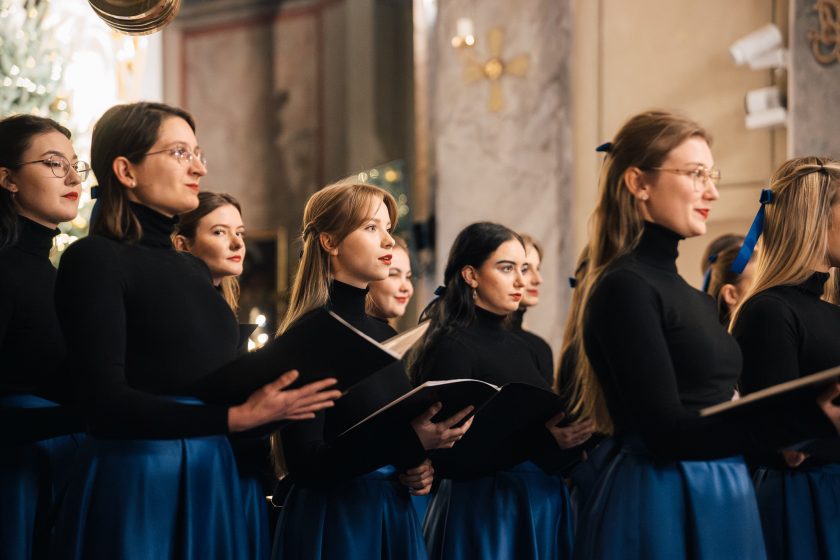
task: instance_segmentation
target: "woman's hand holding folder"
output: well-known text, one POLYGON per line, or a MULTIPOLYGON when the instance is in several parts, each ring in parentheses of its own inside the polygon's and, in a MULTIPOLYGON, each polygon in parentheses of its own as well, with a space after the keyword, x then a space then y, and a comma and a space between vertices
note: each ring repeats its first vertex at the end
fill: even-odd
POLYGON ((838 397, 840 397, 840 381, 835 380, 835 382, 824 390, 817 398, 817 403, 834 426, 836 431, 840 434, 840 406, 832 402, 838 397))
POLYGON ((565 412, 560 412, 545 422, 545 426, 554 438, 560 448, 564 450, 579 446, 589 439, 594 432, 594 422, 591 420, 579 421, 567 426, 557 426, 566 416, 565 412))
POLYGON ((327 390, 338 382, 335 378, 323 379, 292 390, 284 390, 298 378, 299 374, 295 369, 283 374, 275 381, 265 385, 253 393, 243 404, 228 409, 228 425, 231 432, 245 431, 266 424, 282 420, 299 420, 315 418, 315 412, 334 405, 334 400, 342 396, 339 390, 327 390))
POLYGON ((401 484, 408 487, 410 494, 417 496, 427 495, 431 490, 434 477, 434 470, 430 459, 426 459, 418 466, 404 472, 399 475, 399 480, 401 484))
POLYGON ((474 406, 467 406, 449 418, 438 422, 432 422, 432 418, 441 410, 442 404, 438 402, 429 407, 425 412, 410 422, 425 450, 451 448, 467 431, 472 423, 472 418, 459 425, 474 410, 474 406))

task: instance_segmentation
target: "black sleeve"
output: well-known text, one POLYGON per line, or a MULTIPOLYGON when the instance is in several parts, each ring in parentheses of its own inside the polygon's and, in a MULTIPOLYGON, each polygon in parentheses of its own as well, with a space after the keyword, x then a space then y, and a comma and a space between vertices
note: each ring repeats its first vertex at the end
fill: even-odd
POLYGON ((5 340, 14 316, 16 296, 15 289, 9 282, 0 280, 0 347, 2 347, 2 342, 5 340))
POLYGON ((71 407, 59 406, 44 408, 16 408, 2 406, 0 410, 0 423, 3 427, 0 431, 0 439, 3 445, 19 445, 34 442, 59 436, 83 432, 86 428, 79 412, 71 407))
POLYGON ((118 255, 111 241, 90 236, 72 245, 63 256, 56 283, 56 308, 71 355, 71 362, 79 383, 91 433, 95 436, 107 438, 182 438, 227 433, 227 406, 181 404, 165 398, 130 387, 125 377, 126 325, 125 281, 122 274, 118 255))
POLYGON ((425 460, 426 454, 413 428, 408 423, 392 426, 382 435, 380 441, 359 441, 351 437, 340 437, 332 441, 325 441, 326 412, 318 411, 314 419, 289 423, 280 434, 286 468, 295 482, 322 484, 361 475, 390 464, 401 470, 417 466, 425 460))
POLYGON ((661 304, 655 291, 645 280, 632 271, 617 271, 603 278, 589 302, 585 328, 586 351, 590 358, 597 357, 605 366, 599 377, 601 384, 610 387, 610 393, 636 423, 635 427, 653 454, 668 459, 707 459, 730 456, 750 451, 773 449, 813 437, 836 434, 834 428, 815 403, 802 407, 793 414, 723 421, 712 417, 701 418, 698 413, 685 408, 681 402, 667 342, 662 329, 661 304))
POLYGON ((468 348, 453 338, 441 336, 425 358, 425 362, 417 384, 418 385, 428 381, 434 381, 456 379, 478 379, 473 370, 474 359, 468 348))
POLYGON ((756 298, 746 302, 733 329, 733 333, 741 348, 744 361, 740 385, 742 392, 746 394, 791 380, 798 377, 799 334, 800 330, 797 318, 787 303, 780 299, 766 295, 761 295, 756 298))

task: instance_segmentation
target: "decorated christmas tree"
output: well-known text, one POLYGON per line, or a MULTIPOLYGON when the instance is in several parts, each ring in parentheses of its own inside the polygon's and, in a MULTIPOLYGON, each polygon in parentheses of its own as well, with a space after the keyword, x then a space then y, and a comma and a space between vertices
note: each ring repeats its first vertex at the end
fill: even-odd
POLYGON ((63 71, 63 50, 45 24, 49 9, 49 2, 45 0, 0 0, 0 115, 6 116, 17 113, 27 113, 51 117, 61 122, 67 121, 69 107, 60 94, 63 71))

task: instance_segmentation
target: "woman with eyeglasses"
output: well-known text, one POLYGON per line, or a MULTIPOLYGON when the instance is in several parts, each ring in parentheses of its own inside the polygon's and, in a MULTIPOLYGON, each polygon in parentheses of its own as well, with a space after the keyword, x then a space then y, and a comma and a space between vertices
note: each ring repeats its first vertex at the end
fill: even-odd
POLYGON ((616 450, 603 468, 580 517, 575 546, 575 557, 589 559, 766 558, 755 492, 740 453, 769 450, 818 436, 836 436, 840 430, 840 408, 831 402, 840 392, 837 383, 813 402, 794 403, 777 414, 763 412, 727 420, 714 416, 700 417, 698 410, 731 400, 741 369, 741 352, 719 321, 714 305, 706 294, 689 286, 676 271, 677 246, 682 239, 704 234, 710 210, 719 195, 708 133, 695 122, 673 113, 653 111, 635 115, 620 129, 613 141, 599 148, 606 153, 584 271, 577 276, 565 347, 577 350, 574 367, 578 412, 596 421, 598 431, 613 435, 616 450))
POLYGON ((17 115, 0 120, 0 422, 2 429, 0 459, 0 547, 4 557, 24 559, 47 557, 52 525, 50 521, 51 511, 61 493, 84 425, 72 409, 73 397, 63 365, 66 348, 56 314, 53 294, 56 272, 49 258, 58 224, 76 218, 81 185, 88 173, 88 165, 78 160, 70 140, 70 131, 53 120, 29 115, 17 115))
POLYGON ((297 376, 290 371, 240 403, 206 405, 192 395, 191 387, 207 374, 235 359, 239 342, 239 327, 226 302, 216 292, 208 266, 195 257, 175 251, 170 238, 178 216, 197 207, 199 185, 206 172, 205 160, 197 142, 192 117, 182 110, 162 104, 145 102, 112 107, 94 125, 91 164, 99 182, 99 210, 91 235, 73 244, 64 254, 56 282, 56 309, 68 344, 71 372, 86 413, 89 436, 79 451, 57 519, 52 558, 157 558, 256 558, 258 537, 249 532, 238 473, 227 435, 285 419, 310 419, 317 410, 331 405, 338 392, 325 390, 334 379, 283 391, 297 376))
MULTIPOLYGON (((763 227, 750 233, 760 235, 761 249, 757 256, 755 282, 733 314, 732 332, 740 345, 745 360, 740 386, 744 395, 770 386, 789 381, 840 365, 840 290, 830 277, 840 264, 840 161, 814 157, 801 157, 784 162, 773 175, 762 199, 763 227)), ((809 558, 840 559, 840 465, 835 437, 835 450, 832 454, 806 448, 768 452, 747 457, 755 470, 754 479, 768 557, 773 560, 809 558)), ((747 262, 749 246, 743 250, 737 269, 747 262)))

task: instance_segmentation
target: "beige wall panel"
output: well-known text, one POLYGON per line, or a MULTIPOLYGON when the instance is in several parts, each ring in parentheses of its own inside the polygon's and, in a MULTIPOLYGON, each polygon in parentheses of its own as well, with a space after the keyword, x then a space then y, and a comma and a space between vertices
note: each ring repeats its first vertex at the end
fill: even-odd
POLYGON ((784 157, 785 129, 749 131, 744 126, 743 98, 747 91, 772 84, 775 76, 769 71, 756 71, 733 65, 727 49, 738 38, 771 21, 785 29, 784 12, 773 0, 687 0, 676 2, 669 0, 601 0, 597 2, 579 0, 575 2, 574 119, 576 205, 574 215, 577 250, 585 245, 588 233, 587 222, 595 203, 601 156, 593 152, 596 144, 610 139, 630 116, 646 109, 661 108, 679 111, 697 120, 708 129, 714 138, 713 153, 723 175, 719 201, 714 206, 707 235, 682 243, 678 265, 682 274, 694 285, 700 285, 699 261, 706 245, 719 234, 731 232, 745 233, 757 208, 758 193, 772 171, 784 157))

